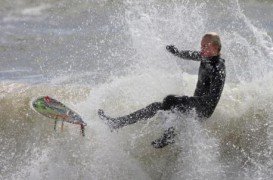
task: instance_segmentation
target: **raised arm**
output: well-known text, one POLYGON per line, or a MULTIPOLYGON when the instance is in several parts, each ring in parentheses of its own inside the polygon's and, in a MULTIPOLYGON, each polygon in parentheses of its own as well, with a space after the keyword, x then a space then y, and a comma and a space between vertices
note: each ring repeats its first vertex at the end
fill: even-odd
POLYGON ((200 52, 196 51, 187 51, 189 50, 184 51, 180 51, 173 45, 167 45, 166 48, 170 53, 174 54, 174 55, 184 59, 192 60, 197 61, 201 61, 201 56, 200 52))

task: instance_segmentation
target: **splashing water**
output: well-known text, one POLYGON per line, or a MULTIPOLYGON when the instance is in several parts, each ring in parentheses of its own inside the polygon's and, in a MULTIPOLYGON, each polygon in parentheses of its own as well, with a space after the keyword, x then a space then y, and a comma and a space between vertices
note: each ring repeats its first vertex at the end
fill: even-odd
POLYGON ((202 2, 185 0, 181 1, 172 0, 167 2, 126 0, 122 1, 77 1, 73 2, 47 0, 34 2, 28 1, 14 1, 12 5, 17 8, 10 8, 8 3, 1 2, 2 12, 0 46, 0 51, 3 55, 0 64, 1 86, 0 117, 0 179, 268 179, 272 178, 272 135, 273 95, 272 86, 273 44, 271 38, 261 24, 254 24, 245 12, 244 6, 251 2, 207 0, 202 2), (216 31, 221 35, 223 47, 222 56, 226 60, 227 80, 222 97, 212 117, 204 122, 175 113, 159 112, 155 117, 121 129, 117 132, 113 132, 97 117, 97 109, 102 108, 111 116, 122 116, 156 101, 161 101, 167 94, 192 95, 197 81, 198 63, 176 58, 166 52, 165 45, 174 44, 180 49, 199 50, 201 36, 208 31, 216 31), (62 133, 59 124, 56 133, 53 129, 53 123, 48 119, 30 110, 29 103, 34 97, 49 95, 63 102, 81 115, 87 124, 86 137, 82 138, 78 127, 66 123, 62 133), (161 135, 164 130, 171 126, 176 126, 176 143, 160 150, 154 148, 149 144, 161 135))

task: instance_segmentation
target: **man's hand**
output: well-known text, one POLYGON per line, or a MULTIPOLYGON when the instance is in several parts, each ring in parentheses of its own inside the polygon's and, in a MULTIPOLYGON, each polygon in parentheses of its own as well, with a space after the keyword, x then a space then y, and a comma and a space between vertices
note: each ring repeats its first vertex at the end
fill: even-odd
POLYGON ((166 49, 173 54, 175 54, 175 55, 179 53, 178 49, 173 45, 168 45, 167 44, 166 49))

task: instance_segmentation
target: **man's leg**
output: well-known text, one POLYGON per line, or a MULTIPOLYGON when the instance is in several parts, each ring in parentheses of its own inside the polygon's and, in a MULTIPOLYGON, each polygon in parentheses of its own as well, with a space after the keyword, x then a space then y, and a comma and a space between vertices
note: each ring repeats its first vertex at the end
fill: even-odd
MULTIPOLYGON (((188 97, 186 96, 179 97, 179 96, 170 95, 165 98, 164 97, 163 103, 157 102, 153 103, 150 105, 146 107, 128 115, 121 117, 116 118, 112 118, 108 116, 105 115, 103 110, 99 110, 98 113, 101 119, 106 120, 106 123, 113 129, 117 129, 129 124, 133 124, 142 119, 148 119, 154 116, 158 111, 159 110, 171 110, 175 108, 176 108, 183 113, 187 111, 188 107, 188 97)), ((169 144, 174 143, 173 139, 176 134, 174 132, 174 128, 172 127, 167 130, 165 130, 163 136, 162 136, 158 139, 152 142, 152 145, 156 148, 162 148, 169 144)))
POLYGON ((172 127, 168 128, 168 129, 164 131, 163 135, 159 138, 153 141, 152 141, 151 145, 152 144, 154 148, 162 148, 168 145, 169 144, 171 144, 175 142, 174 139, 175 135, 176 136, 174 127, 172 127))
MULTIPOLYGON (((163 110, 167 110, 176 109, 181 112, 184 113, 186 113, 189 109, 189 98, 186 96, 179 96, 169 95, 163 100, 163 104, 162 106, 163 110)), ((174 139, 175 135, 176 137, 175 128, 173 127, 171 127, 164 131, 163 135, 159 138, 155 140, 151 143, 154 148, 162 148, 166 146, 175 142, 174 139)))
POLYGON ((158 110, 162 110, 162 103, 158 102, 155 102, 144 108, 130 114, 125 116, 115 118, 111 118, 111 117, 105 115, 103 110, 99 110, 98 113, 101 119, 106 120, 107 124, 111 127, 109 128, 115 129, 120 128, 129 124, 133 124, 140 120, 144 119, 148 119, 154 116, 158 111, 158 110))
POLYGON ((181 96, 169 95, 165 98, 164 98, 162 106, 163 111, 164 110, 169 110, 176 109, 182 113, 186 113, 190 108, 189 103, 190 105, 189 101, 189 97, 187 96, 181 96))

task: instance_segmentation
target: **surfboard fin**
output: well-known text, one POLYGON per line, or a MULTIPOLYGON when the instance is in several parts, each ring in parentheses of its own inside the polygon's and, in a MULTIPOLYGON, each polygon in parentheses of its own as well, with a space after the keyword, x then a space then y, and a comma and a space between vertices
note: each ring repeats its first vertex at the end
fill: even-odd
POLYGON ((54 131, 56 131, 57 125, 57 120, 55 120, 54 125, 54 131))
POLYGON ((84 126, 86 125, 82 124, 81 125, 81 133, 84 138, 85 134, 85 130, 84 126))

